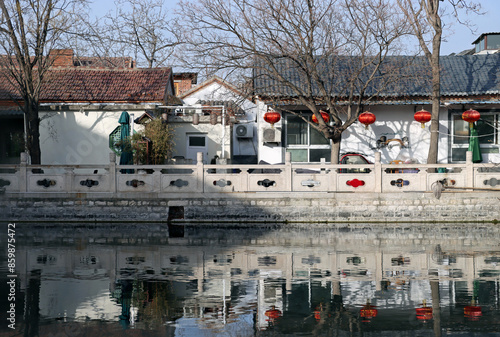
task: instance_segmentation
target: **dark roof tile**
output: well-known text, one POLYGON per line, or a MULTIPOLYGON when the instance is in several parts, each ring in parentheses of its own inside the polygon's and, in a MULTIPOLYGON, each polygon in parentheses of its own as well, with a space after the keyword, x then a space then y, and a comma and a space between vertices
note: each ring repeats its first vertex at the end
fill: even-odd
MULTIPOLYGON (((462 55, 444 56, 440 57, 441 73, 441 96, 471 96, 495 94, 500 94, 500 54, 490 54, 488 55, 462 55)), ((428 97, 431 93, 431 73, 428 61, 423 57, 415 57, 395 56, 388 58, 382 70, 398 69, 398 79, 383 88, 376 96, 385 97, 428 97)), ((270 97, 295 97, 291 89, 279 84, 261 70, 257 70, 254 85, 255 94, 270 97)), ((346 93, 337 91, 337 88, 342 88, 345 84, 342 76, 338 76, 341 72, 348 73, 355 63, 355 58, 345 57, 335 59, 335 65, 328 65, 335 68, 335 72, 330 72, 336 76, 329 79, 324 78, 325 82, 330 83, 332 95, 342 96, 346 93)), ((299 72, 288 66, 283 60, 280 68, 283 75, 297 85, 304 87, 299 72)), ((367 95, 376 93, 377 87, 381 82, 374 82, 373 86, 367 90, 367 95)), ((322 73, 328 74, 328 71, 322 73)))

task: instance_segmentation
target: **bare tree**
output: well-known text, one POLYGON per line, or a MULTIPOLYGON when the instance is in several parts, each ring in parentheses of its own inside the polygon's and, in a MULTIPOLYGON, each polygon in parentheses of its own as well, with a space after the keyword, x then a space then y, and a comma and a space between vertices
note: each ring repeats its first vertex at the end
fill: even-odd
POLYGON ((186 36, 184 40, 189 41, 190 51, 197 63, 214 72, 224 72, 228 76, 253 83, 253 91, 265 96, 266 102, 277 110, 297 115, 331 141, 331 163, 338 163, 342 133, 356 121, 363 108, 367 104, 397 79, 401 63, 388 60, 389 56, 398 53, 398 39, 406 33, 407 26, 403 18, 387 0, 198 0, 197 4, 180 2, 180 16, 184 18, 186 36), (320 110, 326 111, 333 123, 326 123, 321 116, 320 110), (299 109, 285 108, 284 101, 291 105, 303 107, 299 109), (311 122, 311 113, 316 116, 318 123, 311 122))
POLYGON ((22 109, 26 117, 26 149, 31 159, 31 164, 41 164, 41 155, 39 139, 39 104, 40 94, 43 89, 43 80, 54 59, 48 56, 50 50, 56 46, 60 38, 74 22, 71 18, 71 14, 76 6, 84 4, 84 0, 67 1, 63 0, 0 0, 0 44, 4 55, 0 61, 0 69, 1 75, 6 77, 20 95, 11 98, 16 101, 22 109))
MULTIPOLYGON (((443 27, 442 18, 444 11, 440 9, 440 3, 445 0, 396 0, 405 17, 407 17, 413 31, 425 56, 431 67, 432 80, 431 97, 432 102, 431 123, 430 129, 431 135, 427 163, 432 164, 437 163, 438 153, 438 145, 439 113, 441 97, 440 90, 441 86, 440 77, 440 51, 443 33, 443 27)), ((452 10, 452 15, 461 23, 458 10, 465 10, 479 13, 480 9, 480 5, 471 1, 465 0, 448 0, 448 3, 452 10)))
POLYGON ((108 13, 104 16, 95 18, 86 15, 81 19, 86 22, 86 29, 75 33, 79 38, 86 41, 87 45, 93 52, 93 56, 107 57, 112 56, 127 56, 134 55, 139 65, 150 68, 157 66, 170 66, 174 59, 175 47, 180 44, 177 24, 168 2, 164 0, 115 0, 116 10, 108 13))

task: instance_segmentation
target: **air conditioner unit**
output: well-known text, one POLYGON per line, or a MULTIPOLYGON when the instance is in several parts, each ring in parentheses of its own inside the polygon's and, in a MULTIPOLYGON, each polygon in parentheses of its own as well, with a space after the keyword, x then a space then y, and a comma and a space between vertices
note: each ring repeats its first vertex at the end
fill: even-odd
POLYGON ((240 125, 236 125, 235 129, 235 133, 237 138, 253 138, 253 125, 241 124, 240 125))
POLYGON ((272 143, 280 143, 281 141, 281 129, 275 128, 264 128, 262 132, 262 138, 261 138, 263 142, 272 143))

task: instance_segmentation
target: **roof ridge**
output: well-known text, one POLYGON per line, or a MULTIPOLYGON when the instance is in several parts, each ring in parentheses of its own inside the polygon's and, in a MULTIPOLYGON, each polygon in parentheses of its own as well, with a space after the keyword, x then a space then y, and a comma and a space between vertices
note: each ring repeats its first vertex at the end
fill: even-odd
POLYGON ((172 68, 168 67, 150 68, 140 68, 118 67, 110 67, 80 66, 76 67, 66 66, 61 67, 52 67, 47 70, 50 71, 59 71, 63 70, 68 71, 104 71, 102 70, 111 71, 128 71, 132 72, 143 71, 172 71, 172 68))

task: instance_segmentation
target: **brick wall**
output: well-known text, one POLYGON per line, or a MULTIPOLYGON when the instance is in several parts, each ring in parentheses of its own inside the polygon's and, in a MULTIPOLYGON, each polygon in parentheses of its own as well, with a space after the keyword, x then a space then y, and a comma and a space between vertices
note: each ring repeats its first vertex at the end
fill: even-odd
POLYGON ((54 58, 52 66, 56 67, 73 67, 73 50, 71 49, 53 49, 55 50, 51 50, 49 56, 54 58))

